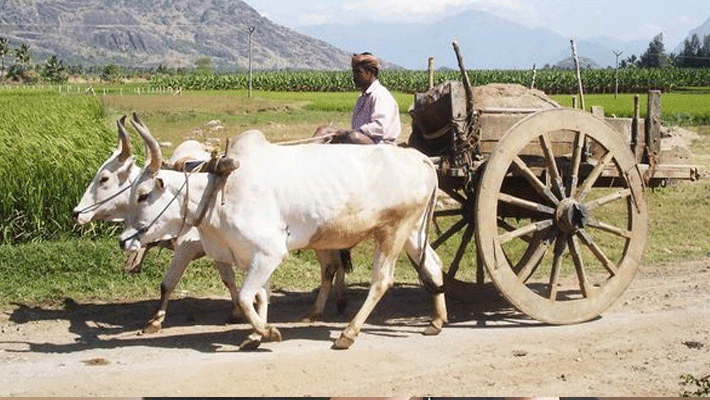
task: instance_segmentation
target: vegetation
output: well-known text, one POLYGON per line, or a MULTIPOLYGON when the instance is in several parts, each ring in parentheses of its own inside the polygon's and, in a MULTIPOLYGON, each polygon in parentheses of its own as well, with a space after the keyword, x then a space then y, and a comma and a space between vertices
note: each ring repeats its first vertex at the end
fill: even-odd
MULTIPOLYGON (((253 87, 260 90, 271 91, 302 92, 341 92, 354 90, 351 73, 346 71, 261 71, 253 74, 253 87)), ((684 68, 632 68, 619 70, 619 91, 623 93, 644 93, 651 89, 670 91, 684 87, 710 86, 710 69, 684 68)), ((248 88, 248 74, 242 73, 232 74, 188 74, 154 75, 150 78, 151 86, 157 88, 169 87, 190 90, 240 90, 248 88)), ((549 94, 567 94, 576 93, 578 85, 576 76, 573 71, 546 69, 535 72, 535 87, 549 94)), ((427 91, 428 77, 426 71, 405 71, 385 70, 380 73, 381 82, 391 90, 412 93, 427 91)), ((492 83, 512 83, 530 87, 533 72, 520 70, 473 70, 468 72, 472 85, 482 85, 492 83)), ((616 73, 612 70, 583 70, 581 76, 586 93, 614 93, 616 73)), ((435 84, 448 80, 460 80, 460 74, 456 71, 438 71, 435 75, 435 84)))
POLYGON ((75 230, 70 214, 97 168, 104 160, 116 143, 115 134, 108 131, 104 124, 103 110, 95 98, 80 96, 59 96, 55 94, 41 93, 11 92, 0 96, 0 156, 0 193, 4 193, 0 205, 0 243, 14 244, 24 242, 52 239, 75 230))
POLYGON ((681 376, 681 384, 685 386, 690 386, 694 388, 689 390, 684 390, 681 394, 681 396, 686 397, 706 397, 710 395, 710 375, 698 378, 691 374, 685 374, 681 376))

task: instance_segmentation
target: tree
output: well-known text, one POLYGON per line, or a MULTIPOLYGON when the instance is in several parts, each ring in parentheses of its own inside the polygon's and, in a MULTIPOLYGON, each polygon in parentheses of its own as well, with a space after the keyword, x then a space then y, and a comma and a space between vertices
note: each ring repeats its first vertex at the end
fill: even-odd
POLYGON ((639 62, 637 57, 636 55, 632 55, 627 58, 628 59, 622 60, 620 64, 621 68, 633 67, 637 67, 639 62))
POLYGON ((663 43, 663 34, 661 33, 654 37, 645 53, 641 55, 639 62, 639 66, 645 68, 655 68, 668 66, 669 62, 668 54, 665 51, 665 47, 663 43))
POLYGON ((17 63, 26 68, 29 66, 30 61, 29 44, 22 44, 19 48, 15 49, 15 58, 17 63))
POLYGON ((44 71, 44 75, 49 81, 57 83, 65 82, 67 80, 67 76, 66 69, 63 63, 56 55, 52 55, 46 60, 44 71))
POLYGON ((114 64, 110 64, 105 66, 101 72, 101 79, 106 82, 115 82, 120 80, 121 74, 121 69, 118 65, 114 64))
POLYGON ((198 72, 204 73, 208 73, 212 71, 213 68, 212 63, 212 59, 209 57, 201 57, 196 60, 195 63, 198 72))
POLYGON ((700 40, 697 34, 693 34, 690 39, 684 39, 684 47, 682 51, 678 54, 678 59, 677 64, 681 67, 697 67, 701 50, 701 45, 700 40))
POLYGON ((9 54, 10 50, 7 39, 4 37, 0 37, 0 77, 4 77, 5 73, 5 67, 4 60, 5 62, 5 57, 9 54))

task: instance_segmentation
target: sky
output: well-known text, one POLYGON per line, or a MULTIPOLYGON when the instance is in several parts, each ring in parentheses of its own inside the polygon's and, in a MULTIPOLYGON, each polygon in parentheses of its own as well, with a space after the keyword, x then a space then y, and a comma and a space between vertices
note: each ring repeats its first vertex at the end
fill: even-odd
POLYGON ((665 48, 670 49, 683 41, 689 31, 705 22, 710 16, 710 1, 705 0, 509 0, 286 0, 244 0, 264 16, 276 23, 291 28, 326 23, 352 24, 361 21, 414 22, 435 21, 468 9, 487 11, 503 18, 518 22, 530 27, 544 27, 571 38, 583 39, 601 36, 606 36, 626 41, 642 39, 648 40, 663 32, 665 48))

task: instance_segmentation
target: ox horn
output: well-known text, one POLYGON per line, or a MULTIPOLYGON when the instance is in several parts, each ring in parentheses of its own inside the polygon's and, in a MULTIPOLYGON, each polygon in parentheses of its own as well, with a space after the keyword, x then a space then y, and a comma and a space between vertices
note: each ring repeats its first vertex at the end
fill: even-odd
POLYGON ((162 154, 158 143, 154 138, 145 124, 141 121, 136 113, 133 113, 133 118, 131 122, 134 127, 142 137, 148 149, 148 158, 146 162, 147 167, 146 168, 149 174, 152 175, 156 174, 160 169, 162 162, 162 154))
POLYGON ((131 156, 132 152, 129 135, 126 130, 125 126, 125 122, 126 116, 122 116, 117 122, 119 142, 119 146, 120 152, 118 159, 119 161, 123 162, 131 156))

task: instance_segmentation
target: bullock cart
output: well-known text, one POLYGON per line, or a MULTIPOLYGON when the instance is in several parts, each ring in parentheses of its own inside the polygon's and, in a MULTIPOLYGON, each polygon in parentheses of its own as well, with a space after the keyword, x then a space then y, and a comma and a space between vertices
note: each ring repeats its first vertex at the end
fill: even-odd
POLYGON ((431 243, 444 258, 447 295, 463 301, 479 300, 487 288, 495 288, 514 306, 529 317, 550 324, 580 323, 596 317, 612 304, 629 285, 638 267, 647 237, 649 216, 643 190, 674 180, 693 180, 699 177, 697 166, 664 164, 660 149, 660 92, 650 92, 646 118, 608 118, 598 109, 593 113, 562 107, 539 92, 527 90, 498 103, 485 100, 501 100, 500 85, 472 89, 464 72, 462 82, 448 81, 416 96, 410 112, 413 122, 409 144, 433 158, 437 165, 440 189, 449 196, 435 213, 434 223, 439 235, 431 243), (537 99, 520 106, 515 100, 532 94, 537 99))

